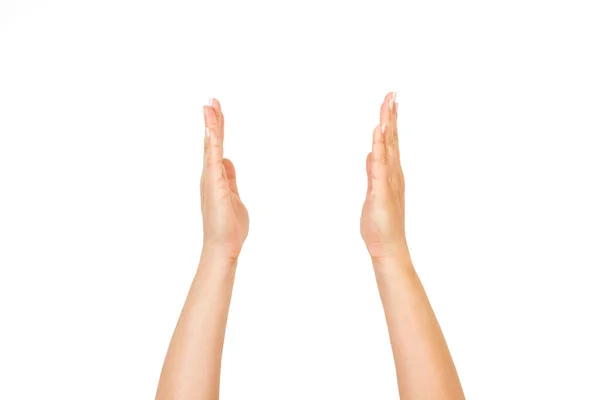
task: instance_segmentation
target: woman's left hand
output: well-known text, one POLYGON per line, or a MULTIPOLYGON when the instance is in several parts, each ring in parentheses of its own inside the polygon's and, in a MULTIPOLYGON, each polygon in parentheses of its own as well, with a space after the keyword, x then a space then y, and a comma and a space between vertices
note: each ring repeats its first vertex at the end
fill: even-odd
POLYGON ((208 106, 204 107, 205 130, 204 149, 204 160, 201 181, 201 207, 203 218, 204 241, 203 246, 203 257, 216 257, 233 261, 237 260, 249 230, 249 219, 247 210, 240 199, 236 182, 236 172, 233 164, 229 159, 223 158, 224 118, 220 103, 215 99, 211 99, 208 106))

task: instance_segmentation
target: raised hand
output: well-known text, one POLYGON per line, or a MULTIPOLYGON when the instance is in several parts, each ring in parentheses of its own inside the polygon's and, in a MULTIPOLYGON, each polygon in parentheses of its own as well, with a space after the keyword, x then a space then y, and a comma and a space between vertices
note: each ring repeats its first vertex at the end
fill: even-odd
POLYGON ((376 260, 408 254, 405 233, 404 192, 404 178, 400 162, 397 126, 397 106, 395 93, 388 93, 380 109, 380 122, 373 132, 372 152, 367 156, 367 166, 368 186, 366 199, 363 207, 361 219, 361 233, 372 259, 376 260))
POLYGON ((204 157, 201 185, 201 207, 203 218, 204 241, 201 259, 171 341, 163 367, 156 395, 157 400, 180 400, 191 399, 210 400, 219 398, 220 372, 225 330, 239 253, 248 233, 248 213, 238 194, 235 169, 231 161, 223 158, 224 118, 219 101, 211 99, 203 109, 205 122, 204 157))
POLYGON ((458 376, 441 330, 411 260, 406 242, 404 200, 404 178, 400 163, 397 124, 397 106, 394 93, 388 93, 381 107, 379 125, 374 129, 372 151, 367 158, 368 190, 361 217, 361 233, 372 259, 379 291, 387 322, 395 363, 400 398, 408 400, 418 399, 465 400, 458 376))
POLYGON ((204 161, 201 182, 201 206, 203 218, 204 241, 203 246, 203 256, 223 258, 231 260, 237 260, 243 243, 247 237, 249 225, 248 213, 240 198, 236 182, 236 174, 234 166, 230 160, 223 158, 224 118, 220 103, 215 99, 210 99, 209 105, 204 107, 205 130, 204 149, 204 161))

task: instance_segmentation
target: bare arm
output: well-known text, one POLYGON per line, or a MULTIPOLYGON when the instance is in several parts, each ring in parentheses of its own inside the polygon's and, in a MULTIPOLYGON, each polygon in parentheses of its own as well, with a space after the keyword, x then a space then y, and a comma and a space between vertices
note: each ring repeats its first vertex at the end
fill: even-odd
POLYGON ((449 400, 465 399, 454 364, 441 330, 411 260, 406 242, 404 226, 404 179, 400 163, 396 118, 398 113, 394 94, 389 92, 381 108, 380 123, 374 131, 372 151, 367 158, 368 189, 361 219, 361 233, 371 256, 381 299, 384 309, 393 352, 400 395, 403 400, 420 400, 424 399, 449 400))
POLYGON ((238 195, 235 172, 232 162, 223 158, 223 146, 224 120, 219 103, 215 99, 210 106, 204 108, 206 131, 204 147, 204 164, 201 182, 201 205, 203 217, 204 243, 200 262, 169 347, 159 382, 156 399, 183 400, 215 400, 219 398, 220 369, 225 330, 238 256, 248 232, 248 214, 238 195))

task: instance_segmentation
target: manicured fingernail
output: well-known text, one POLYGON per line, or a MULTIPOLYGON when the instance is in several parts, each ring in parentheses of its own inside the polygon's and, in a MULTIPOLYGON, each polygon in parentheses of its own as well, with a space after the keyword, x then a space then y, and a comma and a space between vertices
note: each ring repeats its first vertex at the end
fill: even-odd
POLYGON ((210 136, 210 128, 206 127, 205 128, 205 138, 209 138, 210 136))
POLYGON ((396 92, 392 92, 392 94, 389 101, 389 109, 392 110, 394 109, 394 107, 396 100, 396 92))
POLYGON ((209 97, 208 102, 208 106, 211 106, 212 108, 213 102, 213 98, 211 97, 209 97))

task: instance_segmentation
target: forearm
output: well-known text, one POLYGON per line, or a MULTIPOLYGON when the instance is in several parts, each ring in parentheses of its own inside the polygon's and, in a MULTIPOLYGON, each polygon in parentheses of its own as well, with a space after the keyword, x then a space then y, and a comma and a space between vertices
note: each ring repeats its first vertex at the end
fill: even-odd
POLYGON ((407 252, 388 259, 375 261, 374 265, 378 286, 386 317, 395 362, 400 395, 403 400, 426 399, 465 399, 458 376, 441 330, 424 290, 407 252))
POLYGON ((232 291, 236 265, 233 261, 207 254, 203 254, 171 341, 164 364, 157 392, 156 399, 182 400, 186 399, 211 400, 218 399, 219 395, 220 368, 225 330, 232 291))

